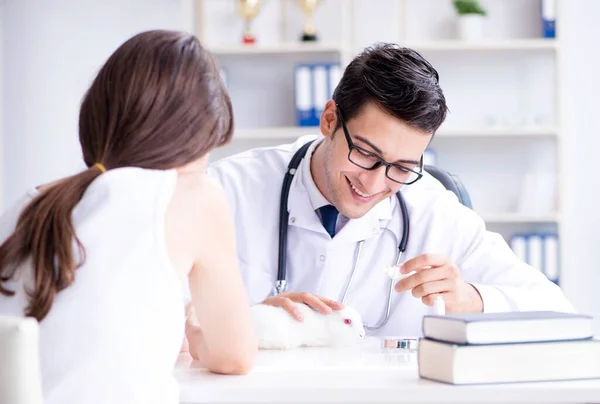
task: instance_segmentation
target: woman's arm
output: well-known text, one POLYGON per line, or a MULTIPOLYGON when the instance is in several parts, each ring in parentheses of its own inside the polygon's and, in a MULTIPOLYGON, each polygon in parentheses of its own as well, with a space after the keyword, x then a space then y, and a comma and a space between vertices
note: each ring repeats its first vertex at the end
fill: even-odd
POLYGON ((190 354, 201 361, 206 368, 216 373, 245 374, 251 369, 257 350, 257 345, 250 313, 249 303, 238 265, 233 223, 224 193, 218 182, 204 176, 199 186, 194 189, 188 200, 195 211, 196 227, 194 239, 195 253, 193 267, 188 276, 190 293, 192 298, 191 310, 186 323, 186 335, 188 340, 190 354))

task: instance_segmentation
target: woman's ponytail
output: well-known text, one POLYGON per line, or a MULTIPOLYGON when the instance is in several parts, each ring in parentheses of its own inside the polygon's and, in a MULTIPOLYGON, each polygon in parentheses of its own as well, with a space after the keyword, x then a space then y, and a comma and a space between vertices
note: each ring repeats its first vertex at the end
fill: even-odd
POLYGON ((97 165, 76 175, 66 178, 44 190, 30 202, 20 215, 15 231, 0 247, 0 293, 11 296, 15 293, 6 288, 6 284, 15 274, 18 267, 29 258, 34 269, 33 278, 33 288, 28 289, 29 302, 24 315, 35 317, 39 322, 47 315, 58 292, 67 287, 74 281, 75 271, 85 260, 85 251, 75 233, 72 221, 72 212, 88 187, 104 170, 103 165, 97 165), (77 255, 73 252, 77 248, 77 255))

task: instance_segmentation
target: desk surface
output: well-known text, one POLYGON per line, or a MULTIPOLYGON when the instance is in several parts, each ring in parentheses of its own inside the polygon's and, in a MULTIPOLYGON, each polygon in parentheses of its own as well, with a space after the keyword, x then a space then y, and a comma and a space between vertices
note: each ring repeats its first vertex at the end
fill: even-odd
POLYGON ((389 353, 380 348, 380 339, 366 339, 358 347, 340 349, 326 348, 307 348, 285 351, 260 351, 256 364, 250 374, 243 376, 228 376, 212 374, 203 369, 185 353, 181 355, 176 366, 175 375, 179 383, 181 403, 253 402, 294 403, 328 402, 333 403, 392 403, 482 403, 600 403, 600 380, 460 386, 456 386, 419 379, 416 354, 389 353))

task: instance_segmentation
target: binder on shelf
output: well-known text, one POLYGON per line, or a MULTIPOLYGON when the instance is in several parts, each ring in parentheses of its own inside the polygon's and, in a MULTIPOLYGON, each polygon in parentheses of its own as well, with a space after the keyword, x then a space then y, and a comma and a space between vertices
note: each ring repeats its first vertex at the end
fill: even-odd
POLYGON ((542 0, 541 3, 542 30, 542 36, 545 38, 555 38, 556 36, 555 28, 556 18, 556 0, 542 0))
POLYGON ((313 120, 317 126, 320 122, 320 118, 327 102, 330 98, 329 92, 328 73, 329 70, 327 65, 321 64, 317 64, 312 67, 313 81, 313 103, 314 107, 313 112, 313 120))
POLYGON ((329 98, 332 98, 333 94, 339 83, 341 79, 342 75, 342 70, 340 64, 330 64, 328 71, 329 75, 328 76, 328 81, 329 91, 328 89, 329 98))
POLYGON ((300 64, 295 67, 295 99, 297 122, 297 126, 319 126, 321 115, 328 100, 332 98, 333 93, 341 78, 342 73, 340 64, 330 63, 317 63, 313 64, 300 64))
POLYGON ((544 272, 547 278, 553 282, 558 283, 559 279, 559 257, 558 238, 556 234, 548 234, 544 236, 544 272))
POLYGON ((519 260, 526 263, 539 270, 552 282, 559 283, 559 253, 558 238, 557 234, 551 233, 542 233, 520 234, 521 233, 512 235, 509 245, 519 260))
POLYGON ((313 99, 312 70, 310 65, 297 65, 295 68, 295 100, 297 124, 299 126, 315 126, 314 119, 314 112, 313 99))
POLYGON ((528 263, 527 244, 527 236, 523 234, 516 234, 511 237, 510 242, 510 246, 516 256, 519 260, 528 263))
POLYGON ((544 256, 543 251, 543 243, 542 236, 538 234, 531 234, 527 237, 528 257, 528 264, 537 269, 544 274, 544 264, 543 260, 544 256))

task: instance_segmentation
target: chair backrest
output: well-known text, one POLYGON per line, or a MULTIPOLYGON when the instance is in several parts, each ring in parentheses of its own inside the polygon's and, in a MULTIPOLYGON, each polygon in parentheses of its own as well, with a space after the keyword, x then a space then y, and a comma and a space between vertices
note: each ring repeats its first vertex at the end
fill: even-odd
POLYGON ((425 165, 423 169, 443 184, 446 189, 451 191, 457 196, 459 201, 465 206, 472 209, 472 203, 470 197, 466 188, 457 176, 441 169, 435 166, 425 165))
POLYGON ((40 362, 39 355, 39 324, 34 318, 27 318, 7 316, 0 316, 0 403, 23 404, 43 404, 40 362))

